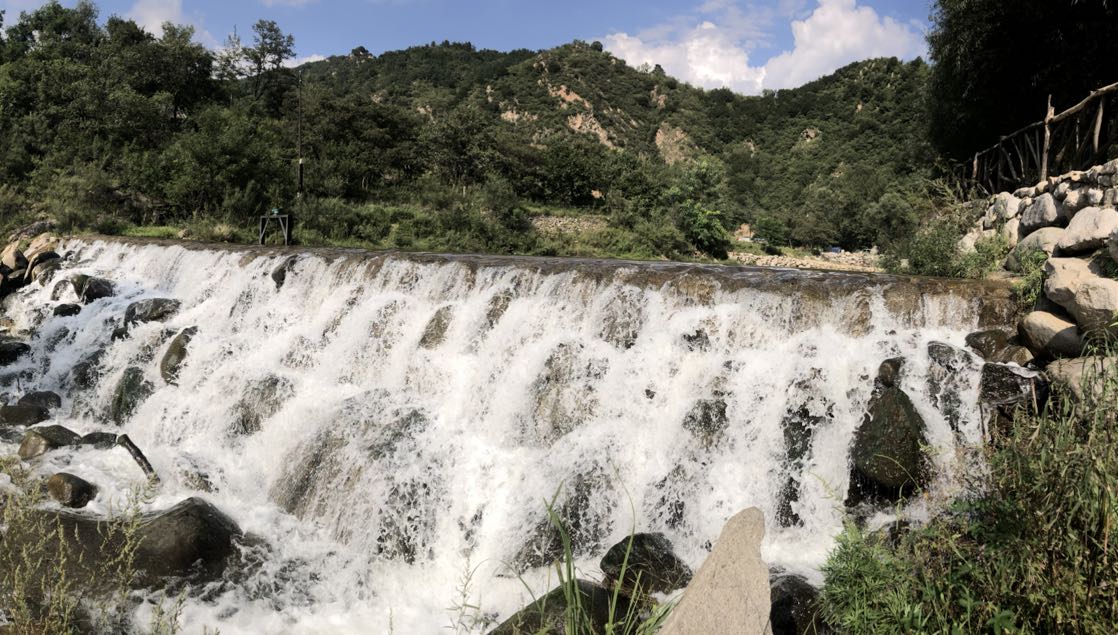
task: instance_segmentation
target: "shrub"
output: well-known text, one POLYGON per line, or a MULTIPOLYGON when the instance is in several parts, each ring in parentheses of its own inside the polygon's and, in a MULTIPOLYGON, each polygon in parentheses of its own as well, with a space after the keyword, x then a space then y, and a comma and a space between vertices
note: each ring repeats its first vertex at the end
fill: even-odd
POLYGON ((1040 249, 1033 249, 1023 253, 1018 257, 1021 273, 1021 279, 1013 285, 1013 292, 1021 311, 1032 311, 1042 294, 1045 277, 1044 266, 1048 258, 1047 253, 1040 249))

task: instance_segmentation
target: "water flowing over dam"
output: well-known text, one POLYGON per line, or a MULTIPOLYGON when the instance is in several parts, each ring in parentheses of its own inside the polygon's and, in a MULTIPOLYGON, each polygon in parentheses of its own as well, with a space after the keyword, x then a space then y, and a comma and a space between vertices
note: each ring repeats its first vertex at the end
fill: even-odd
MULTIPOLYGON (((101 276, 117 283, 117 295, 92 302, 74 317, 50 315, 52 286, 31 285, 7 301, 6 312, 18 328, 34 329, 38 343, 21 365, 37 371, 19 390, 57 390, 66 399, 57 422, 81 433, 118 429, 108 418, 125 374, 141 374, 151 392, 122 417, 122 429, 144 450, 164 482, 150 508, 165 508, 188 496, 203 496, 234 518, 253 539, 256 558, 221 582, 188 596, 183 613, 187 633, 208 625, 223 632, 437 633, 456 621, 455 608, 503 619, 554 585, 558 541, 548 522, 549 503, 571 531, 578 567, 591 578, 604 551, 634 530, 663 532, 691 567, 701 564, 727 518, 753 505, 766 513, 765 561, 818 578, 818 571, 842 526, 852 438, 866 410, 881 361, 905 356, 901 385, 926 423, 937 475, 927 500, 950 489, 963 468, 955 449, 982 441, 977 366, 953 378, 962 399, 950 418, 928 379, 928 342, 962 345, 967 332, 1008 321, 1012 308, 1007 289, 996 284, 850 274, 660 263, 187 246, 140 241, 72 240, 63 246, 71 272, 101 276), (112 337, 128 305, 142 298, 174 298, 182 307, 169 321, 134 324, 126 337, 112 337), (195 328, 173 384, 161 373, 160 362, 174 337, 195 328), (86 389, 75 388, 72 369, 101 349, 99 372, 86 389), (281 287, 271 275, 287 271, 281 287)), ((144 478, 126 453, 79 449, 66 454, 67 469, 105 488, 89 509, 104 512, 144 478)))

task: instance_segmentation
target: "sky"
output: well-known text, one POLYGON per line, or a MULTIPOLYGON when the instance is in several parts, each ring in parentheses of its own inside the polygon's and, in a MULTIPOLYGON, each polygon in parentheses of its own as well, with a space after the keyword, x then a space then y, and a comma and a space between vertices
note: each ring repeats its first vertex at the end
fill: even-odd
MULTIPOLYGON (((470 41, 480 48, 507 49, 545 49, 577 39, 602 42, 609 51, 634 66, 660 64, 669 74, 704 88, 724 87, 746 94, 801 85, 856 60, 891 55, 907 60, 926 54, 925 36, 931 0, 313 0, 95 0, 103 19, 114 14, 131 18, 158 35, 163 21, 194 25, 199 42, 216 49, 235 28, 247 44, 251 39, 251 27, 259 18, 271 19, 296 38, 297 63, 349 52, 360 44, 374 54, 437 41, 470 41)), ((0 9, 6 10, 5 24, 14 22, 19 12, 41 6, 43 0, 0 0, 0 9)), ((77 0, 63 0, 62 4, 72 6, 77 0)))

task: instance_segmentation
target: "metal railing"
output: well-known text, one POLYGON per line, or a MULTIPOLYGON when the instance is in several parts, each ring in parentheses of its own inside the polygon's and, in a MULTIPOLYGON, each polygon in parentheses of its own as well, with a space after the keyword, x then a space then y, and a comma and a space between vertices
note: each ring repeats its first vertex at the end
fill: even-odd
POLYGON ((1043 120, 1028 125, 1008 135, 1001 137, 997 144, 976 153, 970 163, 959 167, 965 179, 991 193, 1016 189, 1020 187, 1034 185, 1050 175, 1085 169, 1104 161, 1109 148, 1118 142, 1118 82, 1091 92, 1084 100, 1060 113, 1055 113, 1049 96, 1047 114, 1043 120))

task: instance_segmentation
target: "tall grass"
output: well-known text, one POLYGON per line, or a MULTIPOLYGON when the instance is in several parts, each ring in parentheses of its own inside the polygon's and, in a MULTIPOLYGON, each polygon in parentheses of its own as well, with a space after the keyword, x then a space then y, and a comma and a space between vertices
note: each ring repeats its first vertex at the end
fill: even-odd
POLYGON ((1057 394, 1040 414, 1016 413, 1011 433, 987 450, 991 476, 955 503, 949 512, 891 542, 848 526, 824 568, 826 581, 823 598, 828 621, 847 633, 1059 633, 1112 634, 1118 624, 1118 447, 1118 377, 1107 371, 1085 377, 1082 394, 1094 396, 1090 401, 1078 401, 1069 394, 1057 394))

